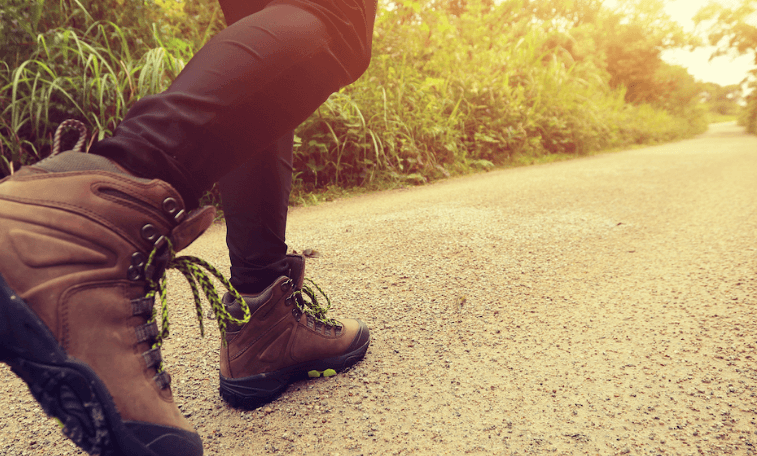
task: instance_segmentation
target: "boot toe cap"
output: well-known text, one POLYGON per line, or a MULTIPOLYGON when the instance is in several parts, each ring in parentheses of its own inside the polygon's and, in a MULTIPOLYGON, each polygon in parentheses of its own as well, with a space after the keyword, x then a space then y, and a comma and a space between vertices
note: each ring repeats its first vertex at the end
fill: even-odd
POLYGON ((370 332, 368 327, 365 323, 360 320, 356 320, 358 327, 355 334, 354 338, 350 345, 346 351, 351 352, 359 349, 369 344, 370 340, 370 332))

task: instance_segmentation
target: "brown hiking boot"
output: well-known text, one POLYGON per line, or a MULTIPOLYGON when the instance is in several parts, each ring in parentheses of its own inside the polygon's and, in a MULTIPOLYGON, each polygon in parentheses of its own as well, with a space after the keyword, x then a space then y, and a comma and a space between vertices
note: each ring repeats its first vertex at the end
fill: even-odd
POLYGON ((186 214, 180 194, 163 181, 135 178, 103 157, 75 152, 67 152, 22 169, 0 183, 0 359, 25 381, 46 412, 60 421, 65 434, 87 453, 107 455, 202 455, 202 440, 174 403, 168 373, 163 371, 160 346, 169 329, 164 299, 162 303, 162 328, 155 322, 154 297, 162 292, 166 268, 176 267, 183 258, 174 258, 173 253, 187 246, 213 222, 214 210, 201 210, 186 214))
MULTIPOLYGON (((251 296, 243 296, 252 314, 250 322, 242 326, 232 325, 228 327, 225 340, 228 345, 221 347, 220 374, 220 395, 233 406, 245 408, 254 408, 272 400, 282 392, 288 384, 300 378, 330 376, 362 359, 368 348, 370 339, 368 327, 359 320, 351 319, 336 321, 325 318, 325 309, 320 308, 313 294, 307 287, 303 290, 304 272, 304 257, 297 255, 288 255, 290 270, 289 277, 282 276, 261 293, 251 296), (306 302, 302 294, 309 296, 311 302, 306 302)), ((241 315, 240 303, 228 294, 222 299, 232 317, 241 315)))

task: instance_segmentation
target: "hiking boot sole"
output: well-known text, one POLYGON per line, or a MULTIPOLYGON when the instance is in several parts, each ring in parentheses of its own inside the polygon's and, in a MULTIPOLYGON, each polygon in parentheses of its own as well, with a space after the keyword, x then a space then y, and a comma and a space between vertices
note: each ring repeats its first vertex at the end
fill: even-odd
POLYGON ((371 341, 366 341, 365 344, 353 351, 341 356, 306 362, 291 366, 280 370, 237 379, 227 378, 220 374, 220 394, 223 399, 234 407, 245 409, 253 409, 272 401, 282 393, 290 383, 304 379, 323 376, 329 377, 353 365, 364 358, 371 341))
POLYGON ((119 414, 107 389, 97 375, 88 365, 68 356, 45 325, 18 295, 11 290, 4 278, 0 274, 0 361, 9 365, 14 373, 26 382, 32 394, 48 415, 55 418, 66 436, 87 453, 108 456, 159 456, 143 445, 126 427, 119 414))

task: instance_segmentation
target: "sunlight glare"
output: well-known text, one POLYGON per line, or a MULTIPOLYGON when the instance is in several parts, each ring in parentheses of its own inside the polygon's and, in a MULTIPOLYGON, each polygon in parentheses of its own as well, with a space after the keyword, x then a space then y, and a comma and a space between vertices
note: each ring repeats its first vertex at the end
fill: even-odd
MULTIPOLYGON (((741 83, 747 76, 748 71, 755 67, 755 55, 731 56, 721 56, 710 61, 711 56, 716 49, 711 46, 704 46, 692 51, 682 49, 670 50, 663 52, 662 57, 666 62, 686 68, 695 79, 705 82, 713 82, 723 86, 741 83)), ((682 25, 685 31, 690 32, 696 31, 692 18, 701 8, 709 4, 712 0, 668 0, 664 10, 676 21, 682 25)), ((717 0, 716 2, 728 7, 733 7, 739 4, 740 0, 717 0)), ((603 4, 607 7, 612 8, 616 6, 616 0, 604 0, 603 4)), ((703 39, 707 37, 700 33, 703 39)))

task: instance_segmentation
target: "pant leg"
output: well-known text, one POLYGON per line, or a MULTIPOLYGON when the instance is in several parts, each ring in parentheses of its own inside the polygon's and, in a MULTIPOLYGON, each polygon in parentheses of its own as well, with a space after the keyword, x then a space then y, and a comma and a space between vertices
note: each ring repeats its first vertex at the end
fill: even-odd
POLYGON ((189 208, 196 206, 200 196, 225 174, 249 160, 257 161, 268 146, 301 123, 333 92, 357 79, 368 67, 376 0, 275 0, 258 12, 240 19, 208 42, 190 61, 168 90, 160 94, 143 98, 132 107, 112 137, 98 143, 92 152, 107 156, 138 175, 163 179, 173 185, 184 197, 189 208))
POLYGON ((285 239, 288 204, 292 181, 292 153, 294 132, 290 132, 259 155, 259 159, 249 161, 226 175, 219 182, 221 197, 227 229, 227 242, 231 264, 231 284, 242 293, 253 294, 262 291, 279 277, 287 273, 286 253, 287 249, 285 239))
MULTIPOLYGON (((286 252, 286 220, 292 180, 293 131, 286 134, 259 155, 260 159, 256 161, 249 161, 220 179, 219 184, 227 230, 227 241, 231 265, 231 284, 243 294, 258 294, 279 277, 287 273, 286 252)), ((272 0, 219 0, 227 25, 231 25, 244 17, 260 12, 272 0)))
POLYGON ((218 0, 224 14, 225 21, 228 26, 233 24, 239 20, 250 15, 258 13, 266 6, 272 2, 272 0, 218 0))

